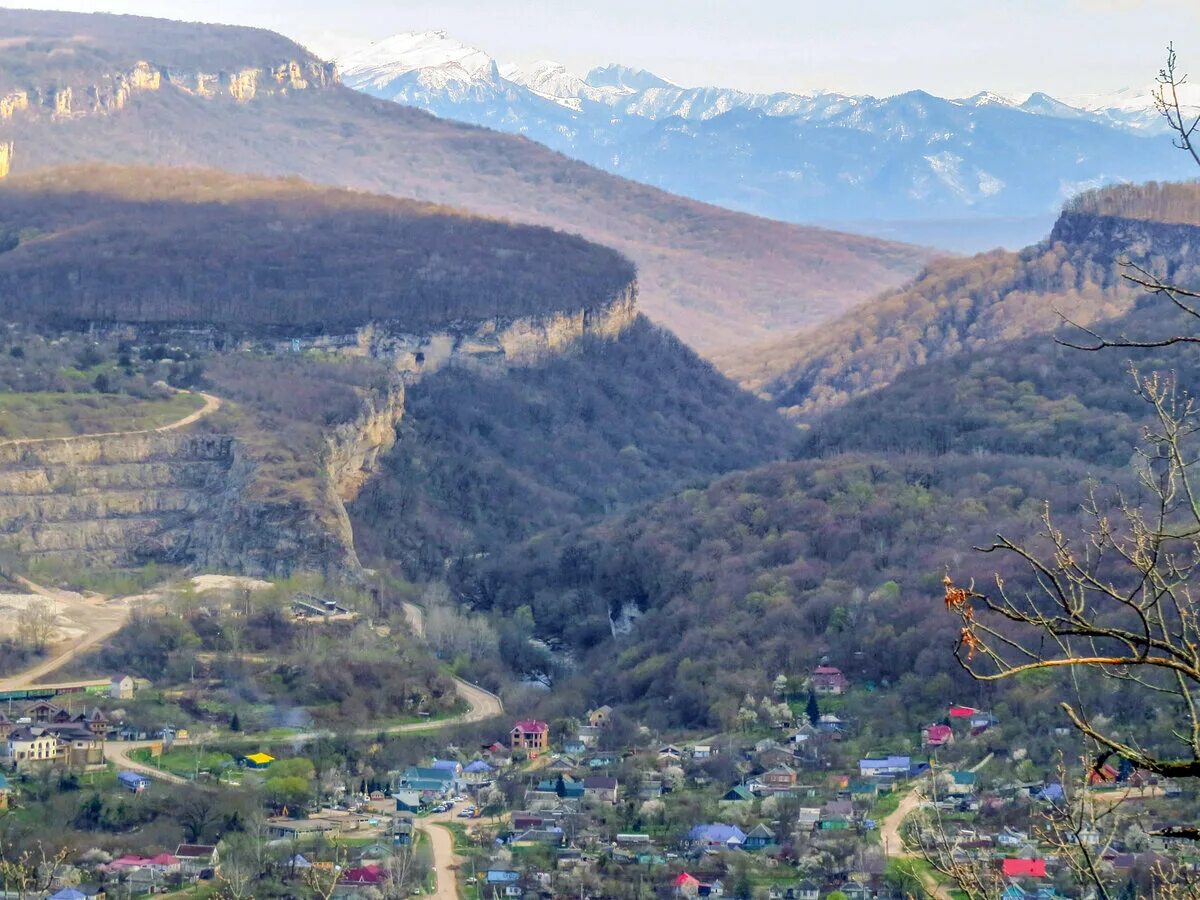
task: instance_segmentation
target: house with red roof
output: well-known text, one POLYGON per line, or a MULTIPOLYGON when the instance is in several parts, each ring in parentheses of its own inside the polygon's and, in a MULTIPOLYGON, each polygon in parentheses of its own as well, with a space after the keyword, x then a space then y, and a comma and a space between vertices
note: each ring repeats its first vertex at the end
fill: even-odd
POLYGON ((930 747, 940 747, 952 744, 954 740, 954 736, 952 728, 948 725, 944 724, 936 724, 926 727, 922 732, 922 740, 924 745, 930 747))
POLYGON ((698 879, 686 872, 683 872, 671 881, 671 886, 676 897, 697 897, 698 895, 701 883, 698 879))
POLYGON ((949 714, 950 718, 969 719, 980 711, 970 707, 958 705, 953 705, 949 707, 949 714))
POLYGON ((1012 879, 1029 878, 1045 878, 1047 873, 1045 859, 1025 859, 1011 858, 1002 860, 1002 872, 1004 877, 1012 879))
POLYGON ((359 866, 359 868, 345 870, 337 880, 337 887, 334 896, 355 896, 372 889, 376 890, 389 878, 382 865, 371 864, 359 866))
POLYGON ((849 686, 849 682, 839 668, 828 666, 819 666, 812 671, 811 682, 813 691, 818 694, 831 695, 839 695, 845 692, 849 686))
POLYGON ((546 722, 538 720, 520 720, 515 723, 510 733, 510 743, 513 750, 524 750, 534 753, 543 752, 549 750, 549 726, 546 722))

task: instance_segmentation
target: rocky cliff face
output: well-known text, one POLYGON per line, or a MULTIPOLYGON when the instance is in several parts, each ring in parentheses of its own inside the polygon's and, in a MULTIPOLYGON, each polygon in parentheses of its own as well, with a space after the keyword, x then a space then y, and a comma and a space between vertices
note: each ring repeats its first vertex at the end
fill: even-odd
POLYGON ((436 334, 406 334, 398 323, 374 323, 352 334, 322 338, 315 343, 327 351, 387 359, 396 373, 385 391, 362 391, 358 417, 328 429, 322 456, 323 476, 314 492, 282 489, 264 490, 258 479, 259 462, 235 436, 157 433, 0 443, 0 551, 31 559, 53 559, 73 564, 131 565, 151 560, 266 577, 283 577, 301 570, 354 579, 360 570, 347 508, 396 441, 396 427, 404 415, 407 391, 418 390, 421 376, 444 366, 518 366, 548 354, 565 352, 584 335, 617 336, 637 319, 635 284, 610 302, 574 313, 456 325, 436 334))
POLYGON ((109 73, 87 83, 40 86, 32 85, 10 91, 0 99, 0 122, 22 117, 95 115, 119 111, 138 92, 155 92, 168 88, 208 98, 224 97, 244 103, 259 95, 273 95, 281 92, 324 88, 341 82, 336 67, 333 63, 291 60, 218 72, 182 71, 141 60, 128 70, 109 73))
POLYGON ((222 491, 233 456, 233 439, 225 436, 192 436, 169 434, 131 435, 53 440, 0 444, 0 548, 28 559, 54 558, 107 564, 136 562, 152 559, 176 562, 190 559, 190 523, 206 513, 211 499, 222 491))
MULTIPOLYGON (((491 319, 480 322, 455 322, 438 331, 423 333, 408 332, 400 322, 377 322, 366 325, 351 334, 319 336, 305 341, 305 345, 320 349, 387 360, 410 381, 444 367, 457 365, 499 367, 527 364, 545 356, 564 351, 585 335, 616 337, 633 324, 638 316, 636 283, 631 283, 613 298, 585 309, 542 316, 491 319)), ((286 345, 279 344, 276 349, 285 351, 286 345)))
POLYGON ((1174 278, 1180 270, 1195 267, 1200 243, 1200 226, 1086 212, 1066 211, 1058 218, 1049 240, 1084 249, 1090 257, 1104 264, 1124 258, 1156 270, 1156 274, 1174 278))
MULTIPOLYGON (((292 91, 321 89, 341 82, 335 64, 310 60, 288 60, 218 72, 184 71, 156 65, 144 60, 135 63, 131 69, 106 74, 98 79, 78 84, 31 85, 11 91, 0 97, 0 127, 6 122, 39 119, 59 120, 118 113, 139 93, 172 90, 214 100, 225 99, 244 104, 260 96, 269 96, 292 91)), ((11 169, 12 143, 0 141, 0 177, 6 176, 11 169)))

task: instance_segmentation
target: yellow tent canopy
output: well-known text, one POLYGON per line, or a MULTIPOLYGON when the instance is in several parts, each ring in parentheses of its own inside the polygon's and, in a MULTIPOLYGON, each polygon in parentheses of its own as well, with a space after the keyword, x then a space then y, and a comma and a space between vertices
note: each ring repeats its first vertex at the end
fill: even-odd
POLYGON ((259 752, 246 757, 247 761, 259 766, 264 766, 269 764, 274 761, 274 757, 262 752, 259 752))

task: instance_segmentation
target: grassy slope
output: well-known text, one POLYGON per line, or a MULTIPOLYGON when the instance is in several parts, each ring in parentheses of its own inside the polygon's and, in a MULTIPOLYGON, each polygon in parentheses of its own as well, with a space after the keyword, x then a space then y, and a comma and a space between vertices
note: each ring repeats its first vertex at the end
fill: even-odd
POLYGON ((18 393, 0 393, 0 439, 55 438, 91 434, 154 429, 181 419, 203 406, 203 399, 194 394, 177 394, 158 400, 144 400, 126 395, 50 393, 46 392, 18 393))

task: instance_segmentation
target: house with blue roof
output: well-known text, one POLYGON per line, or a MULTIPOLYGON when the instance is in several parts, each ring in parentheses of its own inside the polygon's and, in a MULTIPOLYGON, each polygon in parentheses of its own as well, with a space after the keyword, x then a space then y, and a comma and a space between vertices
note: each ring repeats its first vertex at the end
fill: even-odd
POLYGON ((693 845, 707 850, 740 849, 744 846, 747 837, 746 833, 736 826, 719 823, 697 825, 688 832, 688 839, 693 845))
POLYGON ((464 781, 470 784, 479 784, 491 781, 495 771, 494 767, 484 760, 480 759, 476 759, 465 766, 462 772, 462 777, 464 781))
POLYGON ((435 758, 432 762, 430 768, 440 771, 447 772, 456 778, 462 774, 463 770, 463 766, 458 762, 454 760, 440 760, 435 758))

